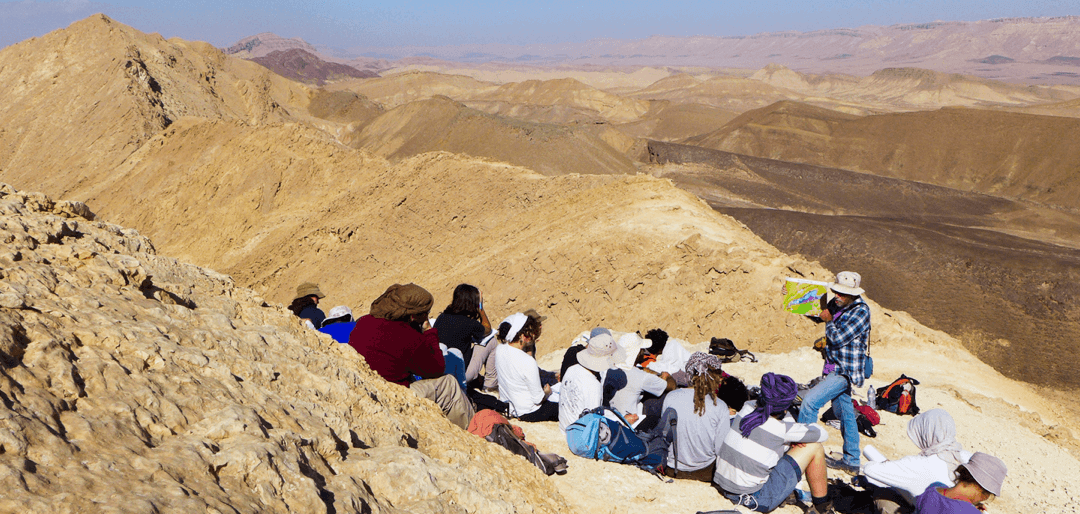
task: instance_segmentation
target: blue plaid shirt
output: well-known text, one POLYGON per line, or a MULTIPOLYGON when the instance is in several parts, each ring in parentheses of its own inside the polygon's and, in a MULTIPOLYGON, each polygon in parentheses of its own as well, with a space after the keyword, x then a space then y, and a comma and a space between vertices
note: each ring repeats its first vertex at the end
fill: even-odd
POLYGON ((848 378, 849 382, 856 387, 861 387, 864 381, 864 371, 868 354, 869 336, 871 327, 870 310, 868 305, 858 296, 853 302, 842 310, 834 314, 833 320, 826 323, 826 335, 828 342, 826 350, 829 360, 838 366, 840 374, 848 378))

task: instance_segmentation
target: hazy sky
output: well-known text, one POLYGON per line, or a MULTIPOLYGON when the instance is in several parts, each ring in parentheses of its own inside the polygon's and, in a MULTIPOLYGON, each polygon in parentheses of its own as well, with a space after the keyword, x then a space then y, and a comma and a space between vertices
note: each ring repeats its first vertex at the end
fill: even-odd
POLYGON ((638 39, 656 35, 682 36, 701 35, 727 36, 791 30, 807 30, 948 20, 970 21, 1006 17, 1027 17, 1080 15, 1080 0, 809 0, 703 1, 669 0, 665 2, 632 0, 583 2, 558 0, 441 2, 413 0, 375 2, 332 0, 208 0, 12 1, 0 0, 0 47, 49 32, 99 11, 140 30, 227 46, 241 38, 261 32, 273 32, 284 37, 299 37, 311 43, 339 48, 498 43, 515 44, 578 42, 596 38, 638 39))

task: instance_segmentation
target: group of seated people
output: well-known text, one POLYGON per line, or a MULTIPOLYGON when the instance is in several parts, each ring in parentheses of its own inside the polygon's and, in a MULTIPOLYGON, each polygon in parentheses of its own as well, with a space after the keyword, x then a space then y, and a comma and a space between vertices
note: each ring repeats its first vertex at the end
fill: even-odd
MULTIPOLYGON (((454 288, 452 301, 433 322, 429 321, 433 295, 416 284, 393 285, 371 304, 370 313, 354 321, 348 307, 335 307, 328 316, 305 317, 323 296, 315 284, 302 284, 290 309, 305 320, 363 355, 373 371, 437 403, 453 424, 465 429, 486 394, 497 394, 508 415, 527 422, 556 421, 563 432, 586 411, 602 406, 617 410, 640 435, 663 428, 660 419, 677 418, 675 447, 668 453, 666 467, 712 483, 732 503, 765 513, 789 503, 810 501, 810 514, 835 513, 829 493, 824 446, 829 435, 821 424, 796 422, 799 387, 789 376, 766 372, 753 394, 741 380, 722 371, 722 359, 704 352, 691 353, 658 328, 648 332, 644 338, 633 332, 616 337, 603 327, 581 335, 565 353, 559 372, 549 372, 538 367, 534 354, 544 318, 534 310, 512 314, 493 329, 478 288, 464 283, 454 288), (797 488, 804 476, 810 492, 797 488)), ((953 419, 941 408, 922 412, 910 421, 907 432, 921 453, 889 461, 869 445, 863 450, 870 461, 861 468, 857 483, 873 492, 875 513, 977 513, 999 493, 1007 470, 1003 462, 990 454, 965 452, 957 441, 953 419)))

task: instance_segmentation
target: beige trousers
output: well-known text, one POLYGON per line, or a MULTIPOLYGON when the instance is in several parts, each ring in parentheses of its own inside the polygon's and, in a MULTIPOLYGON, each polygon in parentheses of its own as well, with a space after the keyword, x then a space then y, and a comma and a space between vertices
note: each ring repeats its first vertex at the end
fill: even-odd
POLYGON ((468 364, 465 377, 466 382, 470 382, 479 376, 481 369, 485 369, 485 375, 484 388, 488 390, 497 388, 497 374, 495 370, 495 350, 500 343, 496 340, 492 340, 485 346, 477 345, 473 345, 473 351, 471 359, 468 364))
POLYGON ((449 421, 467 431, 470 420, 476 412, 471 402, 462 390, 456 379, 449 375, 444 375, 437 378, 421 380, 411 383, 409 387, 417 396, 435 401, 449 421))

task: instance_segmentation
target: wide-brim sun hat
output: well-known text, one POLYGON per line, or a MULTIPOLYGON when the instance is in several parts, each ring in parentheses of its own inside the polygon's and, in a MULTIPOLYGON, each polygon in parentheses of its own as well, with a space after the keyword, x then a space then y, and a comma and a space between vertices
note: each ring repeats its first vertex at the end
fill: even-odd
POLYGON ((325 298, 325 295, 320 290, 318 284, 308 282, 307 283, 303 283, 296 288, 296 296, 293 298, 302 298, 310 296, 315 296, 320 299, 325 298))
POLYGON ((830 283, 829 287, 832 291, 848 295, 856 296, 860 296, 866 292, 860 287, 861 283, 861 277, 858 273, 849 271, 844 271, 837 274, 834 282, 830 283))
POLYGON ((351 317, 352 313, 351 308, 342 304, 331 309, 330 310, 327 315, 327 319, 334 319, 343 317, 347 316, 351 317))
POLYGON ((641 349, 651 347, 652 343, 650 340, 642 338, 635 333, 628 333, 621 335, 616 344, 623 353, 624 359, 614 361, 616 365, 622 367, 632 367, 641 349))
POLYGON ((612 337, 608 334, 600 334, 589 339, 585 349, 581 351, 577 354, 577 359, 579 364, 592 371, 599 372, 612 368, 615 362, 625 360, 624 352, 620 349, 612 337))
POLYGON ((976 452, 964 466, 983 489, 999 497, 1004 480, 1007 474, 1007 470, 1006 466, 1002 460, 994 456, 981 452, 976 452))

